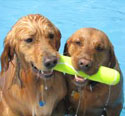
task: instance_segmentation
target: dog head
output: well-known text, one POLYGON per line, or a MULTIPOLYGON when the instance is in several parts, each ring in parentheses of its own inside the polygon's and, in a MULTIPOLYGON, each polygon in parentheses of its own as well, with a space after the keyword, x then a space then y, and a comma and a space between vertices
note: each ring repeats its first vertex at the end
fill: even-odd
POLYGON ((82 28, 73 34, 68 40, 65 46, 64 53, 66 55, 70 56, 72 60, 72 63, 75 69, 79 71, 82 71, 88 74, 89 75, 91 75, 97 72, 100 66, 105 66, 113 68, 114 67, 116 63, 116 59, 114 53, 113 47, 106 34, 103 32, 99 30, 92 28, 82 28))
POLYGON ((45 17, 38 14, 33 14, 35 15, 29 15, 21 18, 12 28, 6 37, 5 40, 4 44, 5 44, 4 50, 1 57, 1 62, 2 72, 6 71, 7 70, 9 66, 9 61, 10 63, 13 59, 15 55, 18 60, 19 64, 25 69, 27 69, 32 68, 35 73, 39 73, 41 75, 45 77, 50 77, 52 73, 52 68, 57 64, 59 57, 58 50, 60 46, 60 41, 61 35, 59 30, 46 18, 45 17))

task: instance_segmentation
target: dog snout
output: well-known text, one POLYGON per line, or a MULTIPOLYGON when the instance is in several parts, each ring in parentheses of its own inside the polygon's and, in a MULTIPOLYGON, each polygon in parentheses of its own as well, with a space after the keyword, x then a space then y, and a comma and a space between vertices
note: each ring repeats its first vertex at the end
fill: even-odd
POLYGON ((44 58, 44 66, 49 69, 53 68, 56 64, 57 64, 58 60, 56 56, 52 56, 50 57, 44 58))
POLYGON ((91 68, 92 64, 93 63, 89 60, 85 59, 80 59, 78 62, 78 66, 79 66, 81 70, 87 71, 91 68))

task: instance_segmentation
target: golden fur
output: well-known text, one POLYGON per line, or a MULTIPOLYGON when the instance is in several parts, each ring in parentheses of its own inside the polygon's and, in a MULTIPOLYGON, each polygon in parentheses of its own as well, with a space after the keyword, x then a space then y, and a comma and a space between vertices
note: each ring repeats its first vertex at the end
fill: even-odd
MULTIPOLYGON (((87 80, 82 83, 78 83, 74 80, 74 76, 66 75, 67 76, 68 86, 68 98, 67 100, 70 105, 68 106, 71 110, 72 108, 75 113, 76 111, 78 106, 79 98, 80 100, 80 106, 78 112, 78 116, 100 116, 104 113, 104 116, 119 116, 122 109, 123 103, 123 80, 122 73, 121 76, 120 83, 114 86, 111 86, 99 83, 95 83, 95 84, 91 81, 87 80), (106 104, 106 111, 103 110, 104 108, 106 104), (79 89, 77 88, 82 88, 80 92, 79 89), (81 92, 81 100, 80 98, 80 94, 81 92), (105 102, 108 101, 108 104, 105 102)), ((113 47, 106 34, 103 32, 99 30, 92 28, 82 28, 74 33, 68 40, 65 46, 64 54, 70 56, 72 59, 72 63, 75 69, 78 70, 82 70, 88 74, 90 75, 96 73, 98 69, 101 65, 116 69, 117 70, 121 73, 118 63, 114 53, 113 47), (80 65, 84 65, 84 62, 86 67, 80 68, 80 65), (79 61, 83 62, 79 65, 79 61)))
POLYGON ((45 17, 38 14, 33 14, 21 18, 12 28, 8 34, 5 39, 4 46, 4 50, 1 57, 1 65, 2 69, 0 77, 1 84, 1 89, 0 116, 50 116, 52 113, 57 104, 58 103, 63 99, 66 93, 66 88, 64 79, 62 74, 54 71, 53 77, 49 78, 51 79, 47 79, 43 76, 40 76, 38 71, 37 74, 33 69, 31 63, 38 69, 36 70, 40 70, 44 72, 50 71, 53 69, 48 69, 43 63, 46 58, 53 56, 58 60, 59 60, 59 56, 58 52, 57 52, 60 46, 60 41, 61 35, 59 30, 46 18, 45 17), (39 106, 39 103, 41 100, 46 102, 46 104, 42 107, 39 106), (48 90, 45 90, 46 85, 48 88, 48 90))

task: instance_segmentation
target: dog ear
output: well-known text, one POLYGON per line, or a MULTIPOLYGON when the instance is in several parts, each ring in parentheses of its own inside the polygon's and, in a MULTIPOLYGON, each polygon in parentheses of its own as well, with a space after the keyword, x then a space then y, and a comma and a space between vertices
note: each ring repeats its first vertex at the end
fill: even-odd
POLYGON ((10 62, 13 60, 14 56, 15 53, 16 55, 15 51, 15 47, 6 42, 5 45, 1 58, 1 69, 2 67, 1 73, 3 74, 4 71, 5 73, 8 69, 9 65, 9 63, 12 63, 15 67, 16 68, 15 72, 16 71, 15 75, 16 73, 15 77, 14 75, 11 82, 8 88, 9 88, 14 84, 16 84, 20 86, 18 87, 23 87, 23 83, 20 77, 20 73, 19 75, 20 71, 20 65, 19 64, 21 64, 17 61, 15 62, 19 63, 16 65, 13 64, 13 62, 10 62))
POLYGON ((67 56, 68 54, 68 47, 67 42, 64 47, 64 49, 63 54, 67 56))
POLYGON ((9 62, 13 60, 14 54, 14 48, 8 43, 6 43, 2 54, 1 57, 1 73, 5 72, 5 70, 6 72, 9 66, 9 62))
POLYGON ((56 28, 56 32, 57 36, 58 37, 56 41, 58 42, 56 42, 56 46, 57 52, 59 50, 60 46, 61 33, 60 32, 58 28, 56 28))
POLYGON ((70 39, 69 38, 64 47, 64 49, 63 54, 67 56, 71 56, 70 55, 68 51, 69 44, 71 43, 70 39))
POLYGON ((18 64, 19 67, 16 68, 16 75, 13 79, 12 82, 12 84, 16 84, 21 88, 25 87, 24 86, 24 84, 22 80, 21 79, 21 75, 22 77, 21 72, 20 66, 18 64))
POLYGON ((110 68, 111 68, 115 67, 116 63, 116 59, 114 51, 114 47, 111 45, 110 50, 110 68))

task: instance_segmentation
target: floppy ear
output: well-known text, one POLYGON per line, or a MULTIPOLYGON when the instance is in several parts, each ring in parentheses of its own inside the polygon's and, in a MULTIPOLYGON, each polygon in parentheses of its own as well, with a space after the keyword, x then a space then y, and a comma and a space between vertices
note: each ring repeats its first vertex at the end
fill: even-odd
POLYGON ((68 54, 68 47, 67 42, 64 47, 64 49, 63 54, 67 56, 68 54))
POLYGON ((110 68, 111 68, 115 67, 116 63, 116 59, 114 51, 114 47, 111 45, 110 50, 110 68))
MULTIPOLYGON (((11 47, 13 46, 8 43, 6 43, 1 57, 1 65, 2 69, 1 73, 2 73, 8 70, 9 65, 9 61, 10 62, 13 60, 14 56, 15 53, 16 55, 14 47, 15 46, 11 47)), ((19 75, 20 71, 20 68, 19 61, 16 62, 19 64, 15 65, 16 67, 15 66, 16 70, 15 69, 16 73, 16 76, 13 76, 12 80, 9 86, 9 89, 13 84, 17 84, 20 86, 18 87, 23 87, 23 83, 20 77, 20 73, 19 75)))
POLYGON ((58 37, 56 41, 58 42, 56 42, 56 46, 57 52, 59 50, 60 46, 61 33, 60 32, 58 28, 56 28, 56 32, 57 36, 58 37))
POLYGON ((69 44, 71 43, 70 39, 68 39, 64 47, 64 49, 63 54, 67 56, 71 56, 70 55, 68 51, 69 44))
POLYGON ((5 72, 5 70, 6 72, 9 66, 9 62, 13 60, 14 54, 14 48, 8 43, 6 44, 5 45, 3 52, 1 56, 1 73, 5 72))

